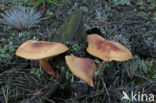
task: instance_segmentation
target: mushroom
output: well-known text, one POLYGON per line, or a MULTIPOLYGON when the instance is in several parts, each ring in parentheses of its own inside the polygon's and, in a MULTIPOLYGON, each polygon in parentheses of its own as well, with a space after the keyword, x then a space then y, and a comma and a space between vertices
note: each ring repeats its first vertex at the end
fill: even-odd
POLYGON ((61 43, 57 42, 49 42, 41 41, 29 40, 25 42, 17 49, 16 54, 16 55, 26 59, 33 60, 39 60, 39 62, 42 68, 49 74, 54 74, 55 72, 52 67, 51 67, 49 63, 47 63, 45 59, 48 58, 56 56, 65 52, 70 49, 65 45, 61 43))
POLYGON ((88 58, 82 58, 75 56, 73 54, 71 55, 65 56, 65 59, 68 66, 72 73, 77 77, 86 82, 92 87, 94 87, 93 78, 94 74, 97 69, 97 67, 93 60, 92 60, 88 58))
POLYGON ((108 40, 106 40, 102 37, 96 34, 90 34, 92 35, 88 35, 87 38, 88 43, 87 52, 92 55, 103 60, 104 61, 113 61, 111 60, 120 61, 124 61, 128 60, 132 58, 132 53, 125 47, 121 44, 120 43, 108 40))

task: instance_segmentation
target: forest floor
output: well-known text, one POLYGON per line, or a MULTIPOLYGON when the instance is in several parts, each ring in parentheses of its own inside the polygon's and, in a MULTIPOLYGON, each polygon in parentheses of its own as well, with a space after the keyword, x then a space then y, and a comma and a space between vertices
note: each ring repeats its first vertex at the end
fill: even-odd
MULTIPOLYGON (((138 100, 122 100, 123 94, 123 90, 131 99, 132 97, 131 93, 134 92, 141 101, 141 94, 147 94, 147 98, 144 98, 144 102, 154 103, 150 97, 150 93, 156 96, 156 0, 81 0, 21 0, 0 0, 0 14, 4 14, 7 11, 14 10, 17 6, 33 7, 41 12, 41 20, 38 22, 37 27, 27 28, 19 28, 17 25, 9 26, 3 22, 4 18, 0 15, 0 102, 3 103, 138 103, 138 100), (40 68, 38 61, 26 60, 15 55, 17 48, 24 42, 31 39, 35 40, 50 41, 58 41, 61 36, 55 37, 58 34, 68 34, 72 35, 85 34, 92 34, 93 32, 102 36, 107 40, 111 40, 119 42, 128 48, 132 52, 133 56, 130 60, 123 62, 111 61, 113 62, 104 62, 88 54, 86 51, 87 44, 85 40, 80 42, 77 38, 71 38, 61 42, 65 43, 69 46, 70 50, 63 54, 47 60, 58 73, 62 76, 58 77, 54 75, 49 75, 40 68), (98 70, 94 76, 94 81, 95 87, 93 88, 76 77, 72 74, 65 62, 64 56, 72 53, 77 56, 90 58, 97 61, 98 70), (71 15, 75 15, 76 19, 72 20, 71 15), (72 21, 73 25, 69 25, 69 21, 72 21), (80 13, 74 12, 79 9, 80 13)), ((16 18, 17 20, 21 20, 21 18, 16 18)), ((156 102, 156 97, 153 98, 156 102)))

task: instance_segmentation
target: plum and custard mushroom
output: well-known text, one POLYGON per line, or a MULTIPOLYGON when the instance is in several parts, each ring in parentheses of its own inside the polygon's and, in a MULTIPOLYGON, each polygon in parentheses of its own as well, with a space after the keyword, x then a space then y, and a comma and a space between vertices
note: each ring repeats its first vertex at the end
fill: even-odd
POLYGON ((83 58, 75 56, 73 54, 65 56, 65 59, 68 66, 71 71, 75 76, 79 78, 85 82, 86 82, 92 87, 94 87, 93 77, 95 72, 97 69, 97 67, 93 60, 92 60, 88 58, 83 58))
POLYGON ((124 61, 128 60, 132 58, 132 53, 128 50, 130 49, 128 49, 121 44, 120 43, 109 40, 105 40, 104 38, 99 35, 95 34, 91 34, 87 36, 88 45, 87 50, 87 52, 93 56, 94 56, 104 61, 109 62, 114 60, 115 61, 124 61))
POLYGON ((51 74, 55 74, 55 71, 54 70, 49 63, 47 63, 45 59, 48 58, 50 58, 56 56, 65 52, 70 49, 65 45, 61 43, 57 42, 51 42, 41 41, 29 40, 25 42, 17 49, 16 54, 18 56, 26 59, 33 60, 39 60, 39 64, 41 65, 42 69, 46 71, 47 73, 51 75, 51 74))

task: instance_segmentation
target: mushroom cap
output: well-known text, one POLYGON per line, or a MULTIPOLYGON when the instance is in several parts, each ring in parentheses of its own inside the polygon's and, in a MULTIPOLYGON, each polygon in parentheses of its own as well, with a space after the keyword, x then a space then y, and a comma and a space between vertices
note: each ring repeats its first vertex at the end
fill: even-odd
POLYGON ((125 47, 121 44, 120 43, 108 40, 106 40, 102 37, 96 34, 90 34, 92 35, 88 35, 87 38, 88 43, 87 52, 92 55, 99 58, 100 59, 102 59, 104 61, 110 61, 114 60, 119 61, 124 61, 128 60, 132 58, 132 53, 125 47))
POLYGON ((17 49, 16 54, 16 55, 26 59, 35 60, 43 59, 51 57, 56 56, 67 51, 68 50, 70 49, 65 45, 61 43, 57 42, 49 42, 41 41, 29 40, 25 42, 17 49))
POLYGON ((77 77, 86 82, 92 87, 94 87, 93 78, 94 74, 97 69, 97 67, 93 60, 92 60, 88 58, 82 58, 72 55, 70 56, 65 56, 65 59, 68 66, 72 73, 77 77))

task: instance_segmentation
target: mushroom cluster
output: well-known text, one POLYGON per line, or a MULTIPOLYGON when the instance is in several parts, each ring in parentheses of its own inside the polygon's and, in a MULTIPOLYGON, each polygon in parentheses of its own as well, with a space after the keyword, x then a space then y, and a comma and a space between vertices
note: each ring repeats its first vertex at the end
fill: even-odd
MULTIPOLYGON (((69 50, 69 48, 65 45, 61 43, 57 42, 50 42, 40 41, 28 40, 19 47, 16 52, 16 55, 26 59, 35 60, 39 60, 39 62, 42 68, 49 74, 55 74, 55 72, 48 62, 44 59, 56 56, 65 52, 69 50)), ((91 34, 87 36, 88 46, 86 50, 89 54, 98 58, 104 61, 109 62, 114 60, 117 61, 124 61, 128 60, 132 58, 132 53, 125 47, 121 44, 120 43, 108 40, 106 40, 102 37, 96 34, 91 34)), ((65 60, 69 68, 74 75, 90 85, 92 87, 94 87, 93 76, 97 69, 97 67, 94 61, 88 58, 83 58, 75 56, 72 54, 70 55, 65 56, 65 60)))

